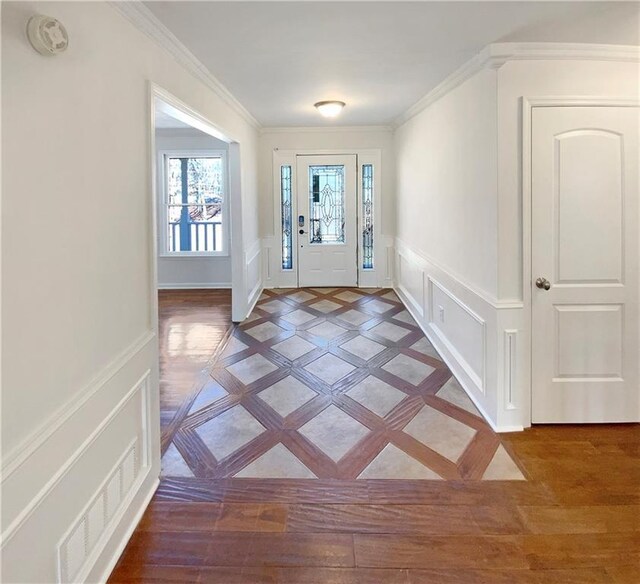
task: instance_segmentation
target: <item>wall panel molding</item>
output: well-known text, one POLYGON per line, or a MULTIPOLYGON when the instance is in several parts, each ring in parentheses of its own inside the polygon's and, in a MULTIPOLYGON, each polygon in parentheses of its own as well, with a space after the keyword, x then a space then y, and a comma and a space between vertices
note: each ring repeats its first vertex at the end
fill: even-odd
POLYGON ((66 402, 61 406, 15 449, 3 457, 0 484, 4 484, 27 460, 59 430, 82 408, 115 376, 125 367, 129 361, 133 358, 155 338, 155 332, 147 331, 142 334, 130 345, 118 355, 89 382, 81 388, 66 402))
POLYGON ((432 277, 427 275, 427 296, 428 300, 427 319, 434 332, 447 347, 480 392, 484 395, 486 386, 486 322, 443 285, 432 277), (437 318, 434 303, 435 289, 437 289, 459 307, 461 311, 478 325, 480 332, 480 344, 477 350, 480 357, 479 368, 474 368, 467 359, 451 341, 437 323, 437 318))
POLYGON ((479 294, 475 288, 464 284, 461 280, 396 238, 396 269, 395 290, 405 305, 479 410, 495 430, 501 432, 522 430, 527 412, 522 406, 518 393, 521 389, 524 372, 516 368, 517 357, 526 347, 524 343, 515 344, 515 339, 523 318, 523 309, 520 303, 503 303, 487 298, 487 294, 479 294))
POLYGON ((148 369, 144 374, 133 386, 85 440, 61 466, 39 491, 36 496, 32 499, 3 531, 0 538, 2 542, 1 547, 4 548, 18 531, 27 522, 38 507, 43 504, 52 491, 71 470, 81 457, 85 455, 96 441, 136 395, 141 398, 140 409, 141 415, 140 426, 144 431, 139 451, 141 465, 148 468, 151 456, 150 418, 149 405, 151 400, 150 393, 150 379, 151 373, 148 369))

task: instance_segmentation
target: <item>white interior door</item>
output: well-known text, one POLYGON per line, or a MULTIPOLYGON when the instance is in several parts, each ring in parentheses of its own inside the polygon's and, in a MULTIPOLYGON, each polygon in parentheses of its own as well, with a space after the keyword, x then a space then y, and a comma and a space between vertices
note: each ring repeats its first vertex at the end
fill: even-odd
POLYGON ((351 155, 297 156, 297 216, 296 226, 298 249, 298 281, 300 287, 310 287, 327 286, 336 287, 357 285, 357 263, 356 156, 351 155))
POLYGON ((638 421, 639 417, 638 220, 638 144, 639 110, 634 107, 533 107, 532 122, 532 417, 533 423, 610 422, 638 421))

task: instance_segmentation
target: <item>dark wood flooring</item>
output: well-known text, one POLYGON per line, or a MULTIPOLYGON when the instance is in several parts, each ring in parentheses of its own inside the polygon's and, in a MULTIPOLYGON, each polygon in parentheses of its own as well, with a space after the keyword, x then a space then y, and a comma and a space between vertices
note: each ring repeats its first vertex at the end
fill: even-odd
MULTIPOLYGON (((309 482, 231 479, 217 482, 215 490, 203 482, 201 501, 153 500, 109 580, 113 583, 200 582, 212 583, 365 584, 397 583, 470 584, 639 584, 640 575, 640 425, 595 425, 591 426, 539 426, 521 433, 500 436, 528 473, 529 481, 340 481, 340 488, 331 480, 309 482)), ((167 292, 161 294, 162 390, 163 423, 165 434, 184 400, 197 388, 197 374, 210 358, 214 339, 223 340, 227 328, 230 296, 225 292, 167 292)), ((171 490, 171 481, 164 481, 164 495, 171 490)))

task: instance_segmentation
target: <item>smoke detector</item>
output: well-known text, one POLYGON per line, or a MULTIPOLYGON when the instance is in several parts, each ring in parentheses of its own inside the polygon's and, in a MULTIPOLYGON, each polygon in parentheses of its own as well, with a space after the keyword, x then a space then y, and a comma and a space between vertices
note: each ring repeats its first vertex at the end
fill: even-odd
POLYGON ((39 53, 43 55, 56 55, 66 50, 68 46, 69 40, 67 32, 62 23, 55 18, 43 15, 35 15, 30 18, 27 25, 27 35, 30 42, 34 49, 39 53))

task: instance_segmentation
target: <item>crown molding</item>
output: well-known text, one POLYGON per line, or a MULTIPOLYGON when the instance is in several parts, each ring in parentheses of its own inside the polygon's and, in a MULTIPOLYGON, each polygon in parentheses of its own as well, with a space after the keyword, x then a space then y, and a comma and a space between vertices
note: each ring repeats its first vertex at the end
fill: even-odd
POLYGON ((232 94, 158 18, 140 1, 118 1, 112 0, 108 3, 139 30, 148 36, 162 48, 172 55, 176 61, 210 89, 248 123, 254 128, 259 129, 261 125, 257 120, 232 94))
POLYGON ((389 126, 303 126, 285 126, 281 127, 260 127, 260 135, 269 134, 281 134, 304 133, 342 133, 346 132, 353 133, 375 133, 373 132, 389 133, 393 131, 393 127, 389 126))
POLYGON ((402 114, 395 119, 393 127, 398 128, 442 97, 460 85, 475 74, 484 69, 498 69, 507 62, 513 60, 580 60, 634 62, 640 62, 640 47, 632 45, 581 44, 575 43, 529 43, 495 43, 488 45, 451 74, 402 114))

